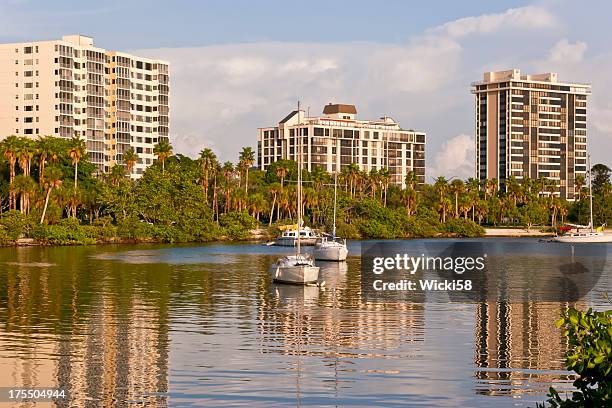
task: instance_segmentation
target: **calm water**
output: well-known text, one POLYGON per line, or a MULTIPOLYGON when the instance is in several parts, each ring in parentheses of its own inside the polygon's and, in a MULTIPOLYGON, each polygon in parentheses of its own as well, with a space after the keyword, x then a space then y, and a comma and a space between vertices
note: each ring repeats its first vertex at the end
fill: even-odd
MULTIPOLYGON (((567 389, 572 379, 563 368, 563 355, 568 347, 553 323, 568 303, 442 302, 417 303, 365 298, 362 293, 359 258, 353 257, 344 265, 320 263, 326 288, 272 285, 264 272, 278 254, 292 250, 252 245, 158 246, 133 246, 0 248, 0 386, 63 387, 71 392, 70 406, 310 406, 533 406, 543 399, 550 384, 567 389)), ((603 276, 596 290, 577 304, 581 307, 605 307, 601 294, 612 289, 612 264, 608 258, 603 276)), ((535 251, 547 251, 535 240, 521 240, 535 251)), ((510 241, 499 239, 498 245, 509 245, 510 241)), ((360 253, 354 243, 352 253, 360 253)))

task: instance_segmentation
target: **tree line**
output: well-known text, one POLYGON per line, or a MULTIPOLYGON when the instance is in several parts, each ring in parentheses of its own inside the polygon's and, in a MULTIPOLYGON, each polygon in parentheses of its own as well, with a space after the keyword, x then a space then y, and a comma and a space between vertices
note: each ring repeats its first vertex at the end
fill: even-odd
MULTIPOLYGON (((153 148, 157 159, 137 180, 131 177, 140 158, 133 149, 123 152, 123 161, 112 167, 108 173, 100 174, 88 158, 84 141, 78 138, 68 139, 44 136, 37 139, 9 136, 0 142, 0 233, 15 239, 15 235, 45 239, 58 235, 56 242, 109 239, 113 238, 168 241, 204 241, 225 236, 236 239, 248 238, 250 230, 259 226, 273 233, 276 225, 295 222, 297 165, 294 161, 282 160, 271 164, 266 171, 255 169, 255 152, 248 146, 241 150, 236 162, 226 161, 222 163, 211 149, 203 148, 196 159, 174 153, 171 144, 163 140, 153 148), (76 239, 70 239, 71 234, 81 233, 76 239)), ((406 175, 403 186, 392 184, 388 168, 363 172, 356 164, 349 164, 338 175, 338 233, 347 237, 389 238, 444 235, 477 236, 483 233, 482 225, 505 226, 546 226, 554 228, 567 220, 584 224, 588 222, 588 193, 584 177, 577 177, 574 183, 579 196, 573 203, 557 197, 555 184, 544 178, 519 180, 509 177, 503 190, 495 179, 485 181, 438 178, 431 184, 419 185, 415 173, 406 175)), ((331 230, 333 207, 333 176, 320 168, 304 171, 303 210, 306 225, 331 230)), ((593 166, 595 222, 599 224, 612 221, 610 169, 601 163, 593 166)))

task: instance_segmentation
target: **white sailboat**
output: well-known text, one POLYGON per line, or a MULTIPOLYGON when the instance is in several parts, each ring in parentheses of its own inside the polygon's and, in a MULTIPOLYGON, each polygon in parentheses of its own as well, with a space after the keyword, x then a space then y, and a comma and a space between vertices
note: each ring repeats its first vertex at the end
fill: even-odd
POLYGON ((318 239, 313 250, 313 254, 316 260, 333 261, 345 261, 348 255, 348 251, 345 238, 343 239, 336 237, 336 223, 337 201, 337 172, 335 172, 334 185, 334 200, 333 223, 333 231, 331 236, 327 236, 325 235, 318 239))
MULTIPOLYGON (((273 264, 269 267, 269 275, 274 282, 296 284, 303 284, 316 283, 319 276, 319 267, 315 266, 314 260, 306 254, 301 254, 301 236, 300 232, 302 227, 302 160, 303 156, 302 147, 302 135, 300 129, 296 133, 296 137, 299 141, 297 145, 298 159, 297 206, 297 229, 296 252, 294 255, 285 256, 280 258, 273 264)), ((299 117, 300 113, 300 104, 298 101, 298 107, 297 111, 298 117, 298 126, 300 123, 299 117)))
POLYGON ((605 234, 603 226, 596 229, 593 228, 593 206, 592 183, 592 175, 590 163, 590 156, 588 156, 588 164, 587 164, 589 171, 588 176, 590 221, 588 226, 572 225, 573 229, 567 233, 553 237, 553 241, 565 243, 612 243, 612 234, 605 234))

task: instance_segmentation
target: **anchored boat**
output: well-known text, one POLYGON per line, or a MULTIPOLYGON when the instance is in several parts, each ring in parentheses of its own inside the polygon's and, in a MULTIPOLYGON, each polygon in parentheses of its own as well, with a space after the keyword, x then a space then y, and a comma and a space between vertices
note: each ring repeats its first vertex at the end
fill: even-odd
MULTIPOLYGON (((296 251, 295 255, 285 256, 280 258, 273 264, 269 267, 269 274, 272 280, 279 283, 302 284, 316 283, 319 276, 319 267, 315 266, 314 260, 308 256, 301 253, 302 227, 302 154, 298 154, 298 172, 297 195, 297 225, 295 241, 296 251)), ((301 134, 298 137, 298 151, 302 152, 302 142, 303 138, 301 134)), ((300 105, 298 101, 298 122, 300 115, 300 105)))

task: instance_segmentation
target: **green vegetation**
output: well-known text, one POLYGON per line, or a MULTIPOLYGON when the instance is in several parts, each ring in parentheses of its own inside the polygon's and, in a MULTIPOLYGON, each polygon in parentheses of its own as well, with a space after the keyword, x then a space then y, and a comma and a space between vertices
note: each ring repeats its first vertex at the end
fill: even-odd
MULTIPOLYGON (((563 399, 555 389, 551 387, 548 395, 548 406, 568 408, 581 407, 605 407, 612 406, 612 310, 601 312, 596 312, 591 309, 585 312, 570 308, 557 323, 557 327, 562 328, 564 335, 568 338, 570 347, 566 360, 566 365, 569 370, 573 370, 579 377, 572 383, 577 390, 572 393, 570 399, 563 399)), ((537 405, 542 408, 547 405, 537 405)))
MULTIPOLYGON (((31 238, 53 244, 85 244, 99 242, 141 241, 152 242, 197 242, 224 239, 240 240, 249 238, 252 230, 258 228, 272 236, 279 230, 275 226, 295 222, 297 165, 292 161, 282 160, 270 165, 265 172, 252 168, 256 154, 251 148, 243 147, 236 164, 230 162, 220 163, 212 150, 204 148, 196 160, 173 152, 173 147, 166 141, 161 141, 153 150, 158 160, 144 172, 138 180, 130 178, 140 158, 133 149, 123 152, 122 162, 112 167, 107 174, 96 176, 96 168, 88 159, 83 141, 77 138, 68 140, 46 136, 35 140, 11 136, 0 142, 0 244, 9 244, 20 238, 31 238)), ((506 191, 501 191, 495 179, 482 184, 471 178, 467 180, 436 178, 434 185, 418 185, 416 174, 409 173, 402 188, 392 183, 388 169, 362 172, 356 164, 350 164, 338 175, 338 235, 349 238, 402 238, 448 236, 475 237, 484 234, 483 225, 508 226, 556 226, 567 219, 582 223, 588 223, 588 197, 584 178, 576 178, 579 200, 571 204, 554 196, 555 188, 544 179, 518 181, 507 179, 506 191)), ((304 172, 304 212, 306 225, 330 231, 333 220, 333 177, 319 168, 304 172)), ((595 222, 612 222, 612 190, 610 182, 610 169, 599 163, 593 167, 595 222)))

